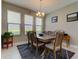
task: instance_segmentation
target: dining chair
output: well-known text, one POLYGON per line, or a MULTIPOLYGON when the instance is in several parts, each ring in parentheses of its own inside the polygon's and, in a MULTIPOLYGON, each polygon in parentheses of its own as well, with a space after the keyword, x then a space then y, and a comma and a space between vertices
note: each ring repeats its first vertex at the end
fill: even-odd
POLYGON ((28 31, 27 33, 28 43, 28 47, 31 43, 31 39, 30 35, 31 31, 28 31))
POLYGON ((57 32, 56 34, 56 38, 53 42, 52 40, 52 43, 48 44, 45 45, 47 51, 48 49, 48 52, 45 52, 45 55, 47 53, 48 56, 49 54, 50 49, 51 50, 53 51, 53 58, 56 59, 56 51, 59 50, 60 50, 60 56, 62 56, 62 41, 64 37, 64 36, 63 32, 57 32))
POLYGON ((31 37, 31 41, 33 46, 36 47, 36 57, 38 54, 38 48, 45 45, 43 44, 45 43, 40 42, 37 37, 35 32, 32 32, 30 36, 31 37))

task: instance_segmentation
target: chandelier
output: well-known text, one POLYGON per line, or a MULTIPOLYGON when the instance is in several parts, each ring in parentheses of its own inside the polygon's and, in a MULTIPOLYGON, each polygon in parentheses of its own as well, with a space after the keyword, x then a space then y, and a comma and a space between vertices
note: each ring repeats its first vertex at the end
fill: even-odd
POLYGON ((45 13, 41 11, 41 1, 43 0, 40 0, 40 9, 36 14, 36 16, 42 17, 45 16, 45 13))

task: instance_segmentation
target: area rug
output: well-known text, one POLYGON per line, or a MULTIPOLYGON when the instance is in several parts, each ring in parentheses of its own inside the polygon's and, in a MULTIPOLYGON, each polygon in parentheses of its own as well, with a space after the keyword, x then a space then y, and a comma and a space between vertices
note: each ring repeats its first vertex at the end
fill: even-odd
MULTIPOLYGON (((42 59, 42 56, 40 56, 41 52, 41 49, 38 54, 39 56, 36 57, 35 54, 35 47, 31 47, 30 45, 29 48, 27 44, 21 44, 23 45, 18 45, 17 47, 20 53, 22 59, 42 59)), ((56 53, 56 59, 67 59, 71 59, 72 57, 75 53, 64 49, 62 49, 62 58, 60 58, 60 55, 58 50, 56 53), (68 57, 69 58, 67 58, 67 57, 68 57)), ((51 50, 47 58, 47 56, 43 59, 53 59, 53 54, 51 50)), ((43 50, 43 49, 42 48, 42 50, 43 50)))

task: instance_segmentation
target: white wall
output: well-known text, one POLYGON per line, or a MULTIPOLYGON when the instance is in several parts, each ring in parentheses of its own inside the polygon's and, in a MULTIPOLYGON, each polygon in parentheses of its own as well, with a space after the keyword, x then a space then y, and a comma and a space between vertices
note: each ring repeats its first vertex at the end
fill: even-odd
POLYGON ((77 4, 79 3, 75 2, 71 4, 64 7, 60 9, 50 13, 46 16, 45 29, 47 31, 61 30, 66 32, 67 33, 71 36, 71 40, 70 43, 74 45, 77 45, 78 47, 78 21, 68 22, 67 21, 66 15, 70 13, 77 12, 78 11, 78 7, 77 4), (51 23, 51 17, 53 17, 54 16, 58 16, 58 22, 56 23, 51 23))

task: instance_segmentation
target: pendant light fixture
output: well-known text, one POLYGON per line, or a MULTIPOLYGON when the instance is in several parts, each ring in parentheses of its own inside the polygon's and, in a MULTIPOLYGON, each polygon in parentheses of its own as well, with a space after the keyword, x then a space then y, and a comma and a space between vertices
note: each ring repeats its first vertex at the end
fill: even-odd
POLYGON ((40 0, 40 9, 36 14, 36 16, 43 17, 45 16, 45 13, 41 11, 41 4, 42 0, 40 0))

